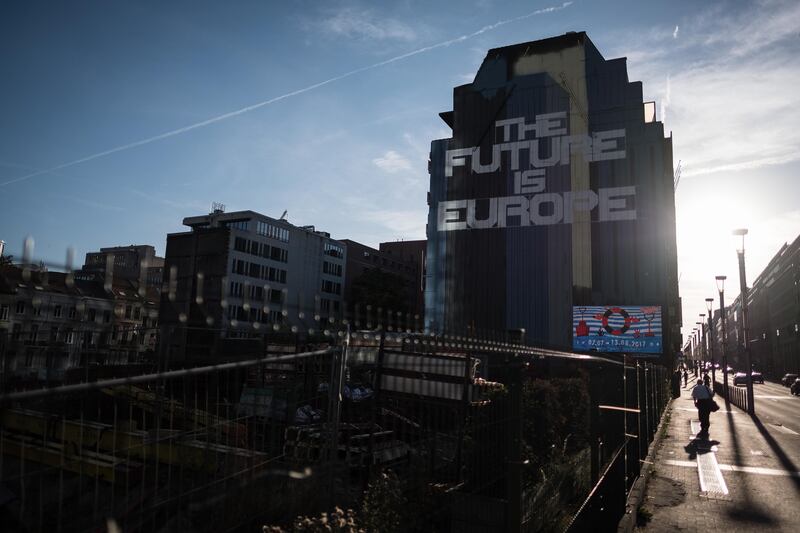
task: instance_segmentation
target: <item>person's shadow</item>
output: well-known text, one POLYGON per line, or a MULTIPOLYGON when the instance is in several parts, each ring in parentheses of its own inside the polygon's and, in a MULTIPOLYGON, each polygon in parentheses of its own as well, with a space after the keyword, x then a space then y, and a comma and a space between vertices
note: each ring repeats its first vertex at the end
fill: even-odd
POLYGON ((697 455, 701 455, 712 451, 712 447, 718 445, 720 442, 716 440, 709 440, 707 436, 702 436, 698 435, 689 442, 684 448, 684 449, 688 454, 690 460, 696 459, 697 455))

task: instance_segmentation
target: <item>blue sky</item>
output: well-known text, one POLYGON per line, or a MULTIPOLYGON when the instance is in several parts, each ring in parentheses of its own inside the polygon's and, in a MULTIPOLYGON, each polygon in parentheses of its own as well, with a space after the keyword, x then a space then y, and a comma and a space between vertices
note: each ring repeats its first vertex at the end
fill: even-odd
POLYGON ((643 80, 646 99, 658 101, 658 117, 674 135, 675 164, 682 160, 683 174, 677 193, 679 262, 686 331, 690 332, 707 296, 715 296, 713 275, 724 272, 733 279, 737 270, 733 242, 727 235, 732 227, 749 226, 748 265, 751 281, 783 242, 800 234, 800 108, 797 95, 800 84, 800 2, 576 1, 571 3, 490 1, 292 2, 3 2, 0 14, 0 235, 18 255, 25 235, 35 238, 35 256, 62 262, 69 244, 81 259, 86 251, 109 245, 149 242, 162 254, 167 232, 182 231, 181 218, 208 212, 212 200, 226 203, 228 210, 251 209, 277 217, 286 209, 293 224, 313 224, 337 236, 375 245, 384 240, 425 238, 428 143, 449 133, 436 113, 452 108, 452 87, 470 81, 488 49, 584 29, 607 59, 627 55, 630 80, 643 80), (158 136, 263 102, 255 109, 162 138, 158 136), (102 155, 98 154, 150 139, 154 140, 102 155))

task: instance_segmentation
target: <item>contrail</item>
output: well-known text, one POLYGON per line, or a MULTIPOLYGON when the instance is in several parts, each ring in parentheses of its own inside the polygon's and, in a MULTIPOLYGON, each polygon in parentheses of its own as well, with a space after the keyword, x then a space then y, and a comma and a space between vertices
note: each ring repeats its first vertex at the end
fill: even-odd
POLYGON ((502 26, 540 15, 562 10, 571 5, 573 1, 567 1, 558 6, 553 6, 536 10, 527 14, 494 23, 471 33, 467 34, 409 52, 366 66, 359 68, 294 91, 186 126, 144 139, 119 146, 78 159, 52 167, 34 172, 0 183, 0 187, 30 179, 34 177, 83 163, 181 134, 256 110, 260 108, 313 90, 369 70, 374 69, 427 52, 462 42, 502 26))

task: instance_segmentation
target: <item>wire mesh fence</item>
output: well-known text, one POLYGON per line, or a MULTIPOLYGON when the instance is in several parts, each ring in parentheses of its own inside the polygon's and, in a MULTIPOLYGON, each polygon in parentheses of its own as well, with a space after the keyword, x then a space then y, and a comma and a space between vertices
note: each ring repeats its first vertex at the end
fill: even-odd
POLYGON ((206 271, 167 269, 163 284, 155 289, 79 279, 68 269, 62 274, 26 266, 4 267, 0 323, 2 370, 0 461, 2 528, 11 531, 246 531, 268 526, 274 531, 311 529, 322 514, 341 507, 350 521, 369 531, 535 531, 613 529, 623 513, 627 492, 638 475, 668 398, 668 374, 662 366, 608 354, 579 354, 549 349, 515 331, 431 330, 418 314, 390 307, 378 299, 324 304, 325 293, 298 294, 266 284, 258 285, 206 271))

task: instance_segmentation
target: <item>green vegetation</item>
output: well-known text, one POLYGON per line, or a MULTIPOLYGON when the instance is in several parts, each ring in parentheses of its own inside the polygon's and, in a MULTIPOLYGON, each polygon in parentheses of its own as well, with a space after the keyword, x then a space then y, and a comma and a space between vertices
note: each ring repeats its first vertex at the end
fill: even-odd
POLYGON ((648 508, 644 506, 640 506, 637 511, 636 522, 637 527, 644 527, 652 520, 653 514, 648 508))

